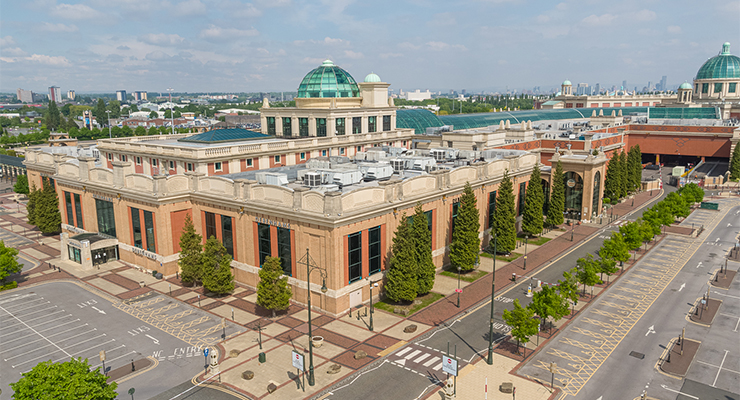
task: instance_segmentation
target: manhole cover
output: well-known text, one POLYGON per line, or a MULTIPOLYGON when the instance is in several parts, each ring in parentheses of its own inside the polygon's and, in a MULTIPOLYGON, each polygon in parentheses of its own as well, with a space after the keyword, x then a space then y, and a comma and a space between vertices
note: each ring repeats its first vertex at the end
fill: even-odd
POLYGON ((629 354, 629 355, 639 359, 644 359, 645 355, 642 353, 637 352, 633 351, 632 350, 629 354))
POLYGON ((715 253, 710 253, 709 256, 711 258, 713 258, 717 256, 717 254, 715 253))

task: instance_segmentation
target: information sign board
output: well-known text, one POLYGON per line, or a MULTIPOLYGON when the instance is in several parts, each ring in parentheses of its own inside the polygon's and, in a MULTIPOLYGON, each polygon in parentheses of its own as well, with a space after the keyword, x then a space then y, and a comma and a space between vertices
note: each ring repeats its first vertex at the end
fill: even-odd
POLYGON ((443 372, 447 373, 451 375, 456 376, 458 375, 458 364, 457 360, 443 354, 442 359, 443 364, 442 368, 443 372))

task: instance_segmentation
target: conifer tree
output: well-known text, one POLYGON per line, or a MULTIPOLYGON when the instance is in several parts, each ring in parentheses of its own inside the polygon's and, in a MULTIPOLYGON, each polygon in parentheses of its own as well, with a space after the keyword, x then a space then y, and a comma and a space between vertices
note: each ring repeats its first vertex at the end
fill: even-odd
POLYGON ((629 171, 629 167, 626 152, 622 151, 619 155, 620 175, 620 198, 626 197, 629 192, 630 186, 629 171))
POLYGON ((416 253, 415 254, 417 269, 417 294, 425 294, 431 291, 434 284, 436 273, 436 268, 433 262, 431 244, 431 234, 429 230, 427 219, 420 202, 415 206, 415 213, 412 219, 411 233, 413 238, 416 253))
POLYGON ((547 213, 547 222, 549 226, 556 226, 562 224, 564 221, 564 202, 565 198, 564 189, 564 176, 561 162, 558 160, 555 169, 552 182, 552 187, 550 201, 547 213))
POLYGON ((385 287, 387 297, 394 302, 408 301, 409 302, 415 299, 417 295, 418 283, 418 279, 414 241, 411 235, 411 228, 405 213, 404 213, 401 218, 393 239, 392 252, 389 269, 386 276, 387 281, 385 287))
POLYGON ((60 113, 55 101, 51 100, 49 104, 46 115, 45 120, 46 125, 49 130, 53 131, 57 129, 60 125, 60 113))
POLYGON ((477 200, 469 183, 466 183, 463 193, 460 199, 457 216, 455 220, 450 247, 450 261, 453 267, 466 271, 474 269, 477 263, 480 249, 480 239, 479 234, 480 228, 479 213, 477 207, 477 200))
POLYGON ((539 165, 536 164, 531 174, 525 195, 525 202, 522 220, 522 230, 530 235, 539 235, 543 229, 543 217, 544 195, 542 188, 539 165))
POLYGON ((183 283, 192 284, 202 279, 201 257, 203 248, 202 245, 202 236, 196 233, 192 220, 189 214, 185 217, 185 224, 181 233, 179 242, 180 246, 179 265, 181 272, 181 279, 183 283))
POLYGON ((95 107, 92 112, 97 121, 100 127, 107 123, 106 105, 103 99, 99 98, 97 103, 95 107))
POLYGON ((292 291, 289 285, 287 276, 283 276, 283 271, 279 257, 266 257, 265 261, 259 271, 260 280, 257 286, 257 304, 264 308, 272 311, 272 317, 274 318, 277 310, 286 310, 290 305, 290 299, 292 296, 292 291))
POLYGON ((634 151, 634 158, 632 168, 635 192, 636 191, 640 190, 641 186, 642 176, 642 157, 641 150, 639 144, 637 144, 631 148, 631 151, 634 151))
POLYGON ((20 194, 24 194, 28 195, 29 193, 29 188, 27 175, 18 175, 16 178, 16 182, 13 187, 13 191, 16 193, 20 194))
POLYGON ((494 218, 494 228, 497 239, 497 251, 506 254, 514 250, 516 243, 516 218, 515 201, 513 191, 513 183, 506 170, 503 179, 498 189, 497 196, 496 212, 494 218))
POLYGON ((223 245, 218 239, 213 236, 206 241, 201 259, 204 272, 203 275, 203 284, 205 289, 216 294, 223 294, 231 292, 234 288, 233 277, 231 273, 231 264, 232 258, 223 245))
POLYGON ((732 153, 729 170, 730 174, 730 179, 735 181, 740 180, 740 144, 736 144, 734 149, 732 153))
POLYGON ((608 163, 607 168, 604 185, 604 195, 611 200, 618 200, 620 192, 619 187, 620 178, 619 177, 619 161, 617 155, 619 154, 615 152, 612 156, 608 163))
POLYGON ((49 181, 45 180, 43 186, 42 192, 34 206, 34 221, 36 225, 42 233, 47 234, 57 233, 61 231, 61 215, 59 209, 59 202, 57 194, 53 186, 49 181))

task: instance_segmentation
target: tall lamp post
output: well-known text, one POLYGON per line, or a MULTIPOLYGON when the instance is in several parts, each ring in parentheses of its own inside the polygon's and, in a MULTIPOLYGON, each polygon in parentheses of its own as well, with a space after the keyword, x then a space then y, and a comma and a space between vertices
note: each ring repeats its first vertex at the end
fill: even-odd
POLYGON ((303 263, 306 265, 307 271, 307 292, 308 314, 308 331, 309 341, 308 345, 309 349, 309 362, 308 383, 311 387, 315 385, 313 356, 313 350, 311 308, 310 274, 315 270, 319 270, 322 280, 321 293, 327 293, 326 281, 327 275, 327 270, 323 267, 318 266, 309 254, 309 248, 306 249, 306 254, 302 259, 298 261, 298 264, 303 263))
POLYGON ((493 265, 493 276, 491 294, 491 311, 489 329, 489 343, 487 363, 489 365, 493 365, 493 335, 494 313, 495 286, 496 261, 497 245, 497 237, 494 232, 494 242, 493 265))
POLYGON ((111 128, 110 121, 110 110, 106 110, 108 120, 109 134, 109 138, 112 138, 111 128))
POLYGON ((171 118, 172 134, 174 134, 174 119, 173 108, 172 97, 172 93, 174 89, 170 88, 166 89, 169 93, 169 100, 170 104, 171 118))
POLYGON ((528 235, 529 234, 525 235, 525 246, 524 263, 524 270, 526 270, 527 256, 527 251, 528 239, 528 235))
POLYGON ((461 284, 460 280, 461 276, 461 267, 459 266, 457 267, 458 275, 458 279, 457 298, 457 308, 460 308, 460 294, 462 290, 461 289, 461 284))
POLYGON ((373 287, 377 287, 378 286, 378 282, 373 282, 368 276, 367 280, 369 281, 370 285, 369 284, 370 292, 370 310, 369 329, 370 331, 374 331, 373 317, 374 310, 373 299, 373 287))

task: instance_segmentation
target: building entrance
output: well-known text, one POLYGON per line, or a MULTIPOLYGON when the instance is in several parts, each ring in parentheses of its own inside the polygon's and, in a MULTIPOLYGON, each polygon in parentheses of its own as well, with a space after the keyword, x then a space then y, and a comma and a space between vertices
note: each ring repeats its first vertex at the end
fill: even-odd
POLYGON ((118 247, 118 245, 107 247, 106 248, 96 249, 91 251, 93 266, 108 263, 106 262, 118 260, 118 247))

